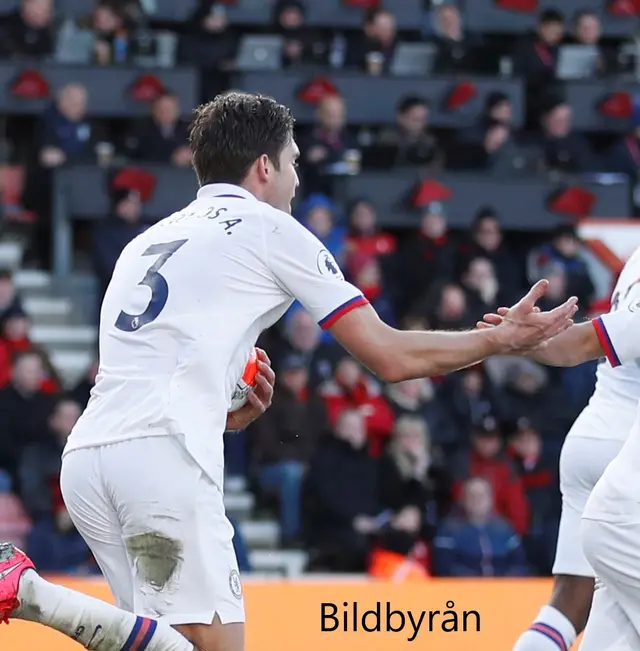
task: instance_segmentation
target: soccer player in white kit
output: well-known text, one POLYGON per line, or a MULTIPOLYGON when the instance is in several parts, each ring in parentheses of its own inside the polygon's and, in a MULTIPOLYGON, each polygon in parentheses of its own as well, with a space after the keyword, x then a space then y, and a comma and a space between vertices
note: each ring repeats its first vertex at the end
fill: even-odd
POLYGON ((233 531, 223 506, 223 431, 243 427, 268 405, 272 381, 267 358, 262 357, 260 394, 240 416, 228 416, 231 395, 260 332, 276 323, 296 299, 356 357, 383 380, 393 382, 449 372, 478 362, 493 354, 525 351, 570 327, 576 307, 574 298, 549 313, 536 313, 535 302, 546 290, 547 282, 538 283, 506 316, 502 324, 484 332, 401 332, 384 324, 356 287, 345 281, 335 260, 319 241, 288 213, 298 183, 296 163, 299 153, 293 137, 294 122, 287 108, 266 97, 228 92, 198 110, 190 132, 193 165, 201 187, 193 203, 148 229, 124 248, 102 304, 99 338, 100 369, 89 405, 71 435, 64 453, 61 486, 71 518, 91 549, 118 603, 116 607, 42 580, 25 554, 8 544, 0 545, 0 618, 23 618, 53 627, 90 649, 109 651, 243 651, 245 608, 232 542, 233 531))
MULTIPOLYGON (((640 340, 631 328, 640 333, 640 315, 636 312, 640 304, 640 248, 627 261, 618 279, 612 295, 610 313, 590 323, 572 327, 545 344, 532 357, 542 363, 554 366, 572 366, 605 355, 598 368, 596 387, 588 405, 579 416, 566 438, 560 458, 560 477, 562 497, 562 510, 554 568, 554 587, 549 604, 543 607, 531 626, 517 641, 513 651, 568 651, 590 620, 580 650, 597 649, 601 651, 620 636, 611 630, 626 620, 614 607, 616 588, 598 587, 591 617, 590 611, 594 597, 594 571, 584 552, 592 549, 588 556, 606 553, 592 534, 602 525, 586 524, 589 534, 585 551, 579 536, 583 516, 601 522, 628 523, 628 518, 614 515, 621 505, 610 486, 625 463, 620 459, 612 466, 618 470, 606 470, 623 448, 637 418, 640 398, 640 340), (590 495, 604 473, 603 481, 590 501, 590 495), (602 620, 611 622, 603 631, 602 620)), ((634 443, 628 443, 622 456, 628 461, 634 443)), ((488 314, 487 322, 498 323, 500 319, 488 314)), ((606 568, 600 579, 610 574, 606 568)), ((640 553, 634 563, 640 563, 640 553)))

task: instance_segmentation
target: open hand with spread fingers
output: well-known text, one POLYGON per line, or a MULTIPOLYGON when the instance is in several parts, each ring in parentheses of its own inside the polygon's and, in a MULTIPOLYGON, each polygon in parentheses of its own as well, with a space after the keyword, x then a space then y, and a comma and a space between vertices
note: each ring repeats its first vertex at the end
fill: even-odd
POLYGON ((519 302, 510 308, 500 308, 497 314, 488 314, 484 316, 485 321, 478 324, 479 328, 486 328, 493 327, 495 334, 505 349, 514 352, 523 352, 531 350, 570 327, 573 323, 572 318, 578 310, 577 297, 572 297, 559 306, 547 312, 543 312, 536 306, 536 302, 546 293, 548 286, 548 281, 540 279, 519 302))

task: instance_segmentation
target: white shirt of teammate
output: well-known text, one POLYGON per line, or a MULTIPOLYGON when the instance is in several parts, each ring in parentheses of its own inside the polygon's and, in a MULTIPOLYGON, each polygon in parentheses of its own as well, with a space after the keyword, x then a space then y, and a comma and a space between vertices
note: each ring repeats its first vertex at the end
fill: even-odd
POLYGON ((323 329, 329 327, 347 312, 367 302, 360 290, 346 281, 335 259, 319 240, 290 215, 257 200, 252 194, 235 185, 217 184, 202 187, 191 204, 145 231, 130 243, 121 254, 102 304, 99 335, 100 369, 89 405, 69 438, 66 451, 147 436, 182 435, 189 453, 221 489, 223 478, 223 434, 232 393, 259 334, 279 320, 297 298, 323 329))
MULTIPOLYGON (((568 436, 579 436, 584 438, 610 439, 623 441, 627 438, 635 420, 640 394, 640 366, 636 360, 640 355, 640 343, 636 344, 633 338, 625 344, 620 339, 620 328, 635 327, 640 334, 640 315, 636 316, 636 310, 640 300, 640 248, 628 260, 619 277, 612 295, 610 312, 592 321, 607 359, 598 366, 596 387, 588 405, 578 418, 568 436), (629 346, 636 349, 637 354, 624 358, 623 366, 618 368, 629 346)), ((634 338, 640 342, 640 336, 634 338)))

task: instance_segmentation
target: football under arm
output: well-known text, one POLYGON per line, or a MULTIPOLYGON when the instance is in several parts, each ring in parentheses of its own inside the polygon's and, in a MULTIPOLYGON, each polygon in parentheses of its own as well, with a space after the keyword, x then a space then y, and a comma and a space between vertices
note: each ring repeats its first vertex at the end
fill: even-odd
POLYGON ((410 379, 441 375, 452 372, 479 362, 492 355, 499 354, 503 351, 490 329, 461 332, 417 331, 399 331, 385 324, 371 306, 367 304, 353 309, 335 322, 329 329, 331 333, 343 347, 383 381, 394 383, 410 379))

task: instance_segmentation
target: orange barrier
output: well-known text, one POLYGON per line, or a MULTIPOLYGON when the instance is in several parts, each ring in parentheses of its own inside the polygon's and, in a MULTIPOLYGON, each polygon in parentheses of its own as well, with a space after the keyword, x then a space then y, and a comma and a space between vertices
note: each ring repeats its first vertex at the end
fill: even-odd
MULTIPOLYGON (((247 651, 352 651, 357 648, 372 651, 401 651, 405 649, 427 648, 433 651, 510 651, 514 642, 549 596, 550 581, 533 579, 479 580, 450 580, 438 579, 421 582, 391 583, 368 581, 274 581, 246 582, 244 587, 247 609, 247 651), (325 630, 321 630, 323 607, 325 630)), ((0 650, 5 651, 77 651, 78 646, 61 635, 34 624, 14 621, 0 628, 0 650)), ((101 581, 65 579, 60 583, 112 602, 108 588, 101 581)))

